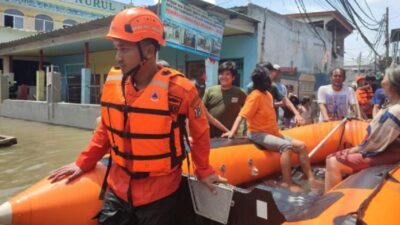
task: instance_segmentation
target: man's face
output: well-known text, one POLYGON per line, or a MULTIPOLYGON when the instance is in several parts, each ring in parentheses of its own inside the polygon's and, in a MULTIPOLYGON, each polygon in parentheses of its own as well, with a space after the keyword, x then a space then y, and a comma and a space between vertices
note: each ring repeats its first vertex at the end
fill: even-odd
POLYGON ((140 55, 138 47, 136 43, 117 39, 114 39, 113 42, 114 48, 115 46, 116 52, 115 59, 122 72, 124 73, 128 72, 139 64, 141 60, 140 59, 140 55))
POLYGON ((342 74, 340 70, 335 70, 332 72, 331 79, 331 84, 336 87, 341 87, 345 79, 344 74, 342 74))
POLYGON ((227 88, 231 87, 233 82, 235 79, 234 75, 232 74, 230 70, 225 70, 220 74, 219 74, 218 78, 222 88, 227 88))
POLYGON ((270 79, 274 82, 278 80, 280 73, 280 71, 276 70, 271 70, 270 73, 270 79))
POLYGON ((358 87, 363 87, 369 84, 365 79, 361 79, 363 80, 360 80, 356 83, 358 83, 358 87))

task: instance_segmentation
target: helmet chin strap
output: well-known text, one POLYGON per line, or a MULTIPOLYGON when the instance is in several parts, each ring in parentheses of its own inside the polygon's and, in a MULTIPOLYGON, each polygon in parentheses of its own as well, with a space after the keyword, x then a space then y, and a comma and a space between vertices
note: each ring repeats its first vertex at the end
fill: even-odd
POLYGON ((132 77, 131 78, 132 85, 134 82, 134 78, 143 65, 147 62, 147 58, 145 57, 144 56, 142 48, 139 41, 138 43, 137 41, 136 46, 138 47, 140 58, 140 63, 136 66, 130 70, 126 72, 123 72, 123 76, 121 84, 122 92, 122 93, 125 98, 125 84, 128 77, 132 77))

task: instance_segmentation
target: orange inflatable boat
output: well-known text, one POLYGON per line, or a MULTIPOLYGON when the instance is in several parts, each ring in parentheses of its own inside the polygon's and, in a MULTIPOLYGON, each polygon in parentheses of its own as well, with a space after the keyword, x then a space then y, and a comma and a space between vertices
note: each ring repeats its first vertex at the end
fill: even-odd
MULTIPOLYGON (((229 140, 225 139, 216 139, 211 142, 211 146, 210 163, 219 174, 227 178, 230 184, 237 185, 261 178, 280 171, 280 154, 275 152, 265 151, 260 151, 260 149, 246 139, 233 139, 229 140)), ((311 158, 311 163, 317 163, 325 160, 326 156, 333 152, 337 151, 346 147, 354 146, 360 144, 366 133, 367 123, 360 121, 352 120, 339 127, 340 121, 314 124, 290 129, 282 131, 283 134, 304 141, 309 152, 321 142, 333 129, 338 128, 315 153, 311 158)), ((294 164, 298 163, 297 159, 293 153, 292 162, 294 164)), ((184 161, 184 172, 187 172, 187 163, 184 161)))
POLYGON ((343 224, 396 225, 400 224, 399 204, 400 202, 400 165, 386 165, 369 168, 351 176, 339 184, 315 202, 311 207, 299 214, 289 222, 283 223, 286 225, 314 225, 337 224, 343 224))
MULTIPOLYGON (((55 225, 82 225, 97 224, 91 218, 99 211, 102 202, 98 200, 98 196, 105 171, 105 164, 100 162, 94 170, 85 174, 67 185, 63 181, 51 184, 45 179, 32 186, 0 206, 0 224, 7 225, 55 225)), ((210 163, 220 175, 226 177, 231 184, 236 185, 255 180, 280 171, 279 154, 259 150, 255 145, 244 139, 218 139, 212 141, 212 149, 210 155, 210 163)), ((338 129, 312 157, 310 161, 315 162, 323 161, 327 155, 335 151, 360 143, 366 132, 367 123, 358 121, 348 121, 345 125, 338 129)), ((282 133, 304 141, 310 150, 319 144, 334 128, 338 126, 339 122, 330 122, 304 126, 284 131, 282 133)), ((292 163, 296 163, 295 157, 292 163)))

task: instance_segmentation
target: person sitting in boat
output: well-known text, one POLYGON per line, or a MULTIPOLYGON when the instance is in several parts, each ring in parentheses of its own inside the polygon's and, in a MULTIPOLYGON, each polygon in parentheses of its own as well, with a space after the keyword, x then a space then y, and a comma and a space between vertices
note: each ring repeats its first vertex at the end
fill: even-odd
POLYGON ((400 66, 394 64, 386 70, 385 76, 381 83, 383 89, 388 99, 388 105, 386 109, 381 109, 370 123, 367 129, 367 134, 363 141, 360 145, 329 155, 326 160, 325 191, 328 191, 342 180, 342 174, 350 174, 372 166, 384 164, 392 164, 400 161, 400 141, 399 137, 400 133, 400 66))
POLYGON ((230 131, 223 134, 222 137, 233 138, 235 135, 242 120, 245 118, 247 123, 249 139, 258 144, 271 151, 277 151, 281 153, 280 161, 282 170, 283 180, 282 186, 289 188, 289 190, 296 192, 301 191, 300 187, 294 184, 291 178, 291 151, 295 152, 298 156, 302 168, 309 180, 312 188, 322 188, 322 183, 316 180, 311 170, 309 158, 308 158, 305 144, 301 141, 292 138, 281 134, 278 127, 272 96, 267 90, 271 87, 271 80, 269 76, 269 71, 264 67, 260 65, 257 65, 251 76, 254 85, 254 89, 247 98, 244 105, 236 119, 230 131))
MULTIPOLYGON (((286 88, 283 84, 279 82, 280 72, 280 66, 276 64, 272 64, 269 62, 261 62, 257 65, 263 67, 269 71, 269 76, 272 82, 272 83, 268 92, 272 95, 274 102, 274 106, 277 122, 279 119, 279 108, 290 110, 294 115, 294 119, 297 125, 301 125, 305 122, 297 109, 292 103, 288 97, 286 88)), ((253 89, 253 82, 251 81, 247 86, 247 93, 250 94, 253 89)))

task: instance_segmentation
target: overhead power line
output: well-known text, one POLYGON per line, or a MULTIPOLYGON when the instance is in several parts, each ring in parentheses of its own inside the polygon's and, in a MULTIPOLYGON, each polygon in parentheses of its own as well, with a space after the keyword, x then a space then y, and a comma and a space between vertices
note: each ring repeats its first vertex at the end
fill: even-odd
POLYGON ((356 27, 365 43, 375 52, 375 54, 379 55, 379 53, 377 52, 372 44, 365 35, 360 28, 356 20, 353 15, 354 11, 354 9, 347 0, 340 0, 341 3, 348 16, 352 22, 352 24, 356 27))
POLYGON ((320 34, 313 23, 309 16, 307 12, 306 7, 303 1, 304 0, 295 0, 296 5, 300 13, 305 15, 308 22, 311 26, 311 30, 313 31, 315 37, 316 36, 322 42, 324 51, 328 50, 327 49, 327 45, 324 39, 320 34))

